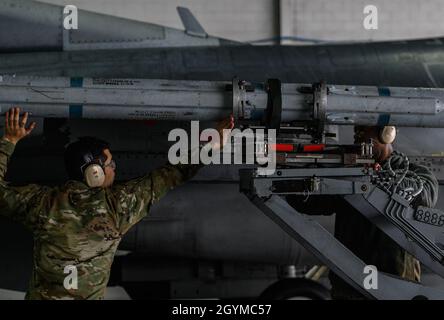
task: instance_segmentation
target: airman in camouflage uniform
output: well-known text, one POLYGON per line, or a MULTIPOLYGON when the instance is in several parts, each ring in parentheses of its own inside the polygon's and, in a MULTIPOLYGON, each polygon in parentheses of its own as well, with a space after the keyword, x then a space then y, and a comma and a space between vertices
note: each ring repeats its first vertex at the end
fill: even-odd
MULTIPOLYGON (((109 278, 111 267, 116 250, 122 238, 129 229, 147 215, 152 205, 165 195, 170 190, 192 178, 200 167, 199 165, 167 165, 144 176, 127 182, 113 184, 114 172, 112 156, 108 149, 103 151, 107 158, 104 168, 107 177, 103 187, 89 188, 84 181, 70 181, 59 187, 52 188, 34 184, 21 187, 11 187, 4 179, 8 162, 14 151, 15 145, 19 140, 30 133, 35 126, 35 122, 26 129, 27 113, 20 119, 19 108, 12 108, 6 116, 5 136, 0 141, 0 213, 22 223, 33 232, 34 240, 34 264, 32 278, 26 299, 103 299, 109 278), (74 266, 77 271, 77 289, 65 289, 64 282, 67 275, 64 271, 67 266, 74 266)), ((230 129, 234 126, 231 118, 219 124, 219 133, 223 128, 230 129)))

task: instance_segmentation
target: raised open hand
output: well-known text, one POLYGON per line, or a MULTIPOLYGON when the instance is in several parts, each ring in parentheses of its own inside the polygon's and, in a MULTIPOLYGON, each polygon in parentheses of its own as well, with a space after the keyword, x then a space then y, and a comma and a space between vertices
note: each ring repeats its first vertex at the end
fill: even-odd
POLYGON ((24 113, 24 114, 20 120, 20 107, 14 107, 9 110, 6 114, 5 123, 4 136, 3 138, 15 144, 23 138, 29 135, 35 127, 37 123, 33 122, 27 127, 26 126, 28 119, 28 112, 24 113))

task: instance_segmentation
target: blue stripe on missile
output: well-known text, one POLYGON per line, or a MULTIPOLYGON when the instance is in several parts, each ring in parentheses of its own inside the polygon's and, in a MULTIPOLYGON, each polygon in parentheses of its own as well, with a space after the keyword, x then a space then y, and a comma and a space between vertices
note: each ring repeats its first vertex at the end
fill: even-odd
POLYGON ((254 109, 256 110, 252 110, 250 119, 253 120, 262 120, 264 115, 264 110, 262 109, 258 109, 260 110, 254 109))
POLYGON ((72 118, 82 118, 83 116, 83 105, 69 105, 69 117, 72 118))
POLYGON ((75 88, 79 88, 83 87, 83 78, 81 77, 74 77, 70 79, 70 86, 75 88))
POLYGON ((391 93, 389 88, 385 87, 378 87, 378 92, 379 96, 391 96, 391 93))
POLYGON ((377 123, 378 126, 385 126, 389 124, 390 120, 390 114, 383 114, 379 115, 377 123))

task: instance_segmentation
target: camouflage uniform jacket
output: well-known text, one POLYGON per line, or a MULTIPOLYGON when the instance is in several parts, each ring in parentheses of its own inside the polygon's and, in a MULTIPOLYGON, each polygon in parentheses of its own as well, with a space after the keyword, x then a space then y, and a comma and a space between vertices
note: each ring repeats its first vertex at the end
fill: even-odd
POLYGON ((26 296, 27 299, 102 299, 109 279, 111 265, 117 248, 124 234, 134 225, 147 215, 151 206, 171 189, 183 183, 196 174, 200 166, 196 165, 167 165, 142 177, 122 183, 117 183, 108 188, 90 188, 80 181, 70 181, 59 187, 52 188, 33 184, 21 187, 11 187, 4 179, 9 159, 14 150, 14 144, 2 139, 0 143, 0 214, 7 216, 23 224, 32 231, 34 239, 33 273, 29 289, 26 296), (65 290, 64 281, 70 272, 64 269, 68 266, 76 266, 78 289, 65 290))

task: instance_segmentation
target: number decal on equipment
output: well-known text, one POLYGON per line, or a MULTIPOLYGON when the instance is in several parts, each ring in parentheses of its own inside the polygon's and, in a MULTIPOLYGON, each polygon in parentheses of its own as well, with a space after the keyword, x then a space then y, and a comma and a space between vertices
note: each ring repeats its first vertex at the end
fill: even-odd
POLYGON ((427 210, 419 209, 418 209, 415 214, 414 216, 415 220, 432 225, 442 227, 440 226, 444 226, 444 216, 443 214, 439 214, 435 212, 431 212, 427 210))

